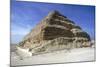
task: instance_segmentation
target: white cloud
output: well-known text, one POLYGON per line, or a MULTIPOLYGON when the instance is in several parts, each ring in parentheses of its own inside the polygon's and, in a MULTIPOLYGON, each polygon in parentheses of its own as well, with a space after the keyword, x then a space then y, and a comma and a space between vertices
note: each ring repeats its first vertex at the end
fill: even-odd
POLYGON ((13 24, 11 27, 11 34, 14 35, 25 35, 30 31, 31 27, 30 25, 25 25, 25 27, 24 27, 21 25, 17 25, 13 24))
POLYGON ((23 25, 19 24, 21 25, 13 24, 11 26, 11 43, 17 43, 21 41, 25 35, 27 35, 30 31, 32 27, 29 25, 24 25, 24 28, 23 25))

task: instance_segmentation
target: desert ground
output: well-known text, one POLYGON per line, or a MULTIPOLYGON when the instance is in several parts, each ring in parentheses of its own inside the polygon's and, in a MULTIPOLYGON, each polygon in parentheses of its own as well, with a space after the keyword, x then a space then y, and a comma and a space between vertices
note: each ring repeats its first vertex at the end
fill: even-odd
POLYGON ((31 65, 44 64, 59 63, 63 63, 76 62, 91 61, 95 61, 95 48, 93 47, 89 47, 85 48, 77 48, 69 50, 63 49, 65 50, 56 51, 48 53, 41 54, 28 57, 26 57, 22 59, 21 60, 20 56, 18 56, 15 52, 11 52, 11 66, 16 66, 27 65, 31 65))

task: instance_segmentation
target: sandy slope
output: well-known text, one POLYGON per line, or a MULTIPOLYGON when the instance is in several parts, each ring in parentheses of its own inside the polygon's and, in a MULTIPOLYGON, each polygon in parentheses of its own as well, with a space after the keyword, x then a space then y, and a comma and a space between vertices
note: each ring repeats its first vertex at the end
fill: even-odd
POLYGON ((95 59, 94 55, 95 57, 94 52, 95 52, 94 48, 76 48, 78 49, 74 49, 67 51, 69 50, 54 51, 56 52, 49 53, 38 55, 33 56, 25 58, 22 60, 20 60, 19 56, 18 56, 13 52, 12 51, 11 58, 11 64, 12 66, 21 65, 30 65, 34 64, 32 65, 37 64, 41 64, 56 63, 68 62, 72 62, 87 61, 94 61, 95 59))

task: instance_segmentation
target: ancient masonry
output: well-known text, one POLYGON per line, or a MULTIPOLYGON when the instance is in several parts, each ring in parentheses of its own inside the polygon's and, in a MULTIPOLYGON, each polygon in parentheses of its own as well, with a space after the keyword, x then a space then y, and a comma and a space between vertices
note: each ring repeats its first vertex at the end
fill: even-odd
POLYGON ((29 48, 29 52, 30 51, 33 53, 43 52, 47 52, 56 50, 65 49, 77 48, 88 47, 90 46, 90 40, 91 40, 89 35, 81 29, 82 28, 78 26, 72 21, 66 17, 62 15, 57 11, 52 11, 33 29, 32 29, 30 33, 24 37, 23 42, 22 40, 19 44, 20 47, 25 48, 29 48))

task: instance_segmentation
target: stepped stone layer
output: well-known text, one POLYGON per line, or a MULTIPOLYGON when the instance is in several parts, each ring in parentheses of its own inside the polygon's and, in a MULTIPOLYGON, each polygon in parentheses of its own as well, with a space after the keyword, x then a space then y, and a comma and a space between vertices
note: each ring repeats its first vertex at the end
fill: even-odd
POLYGON ((73 21, 70 20, 66 17, 62 15, 57 11, 52 11, 33 29, 31 31, 28 35, 26 35, 23 41, 19 43, 19 46, 23 48, 29 48, 31 52, 32 50, 33 54, 35 52, 47 51, 62 49, 71 47, 70 48, 84 47, 88 47, 90 46, 90 42, 89 44, 90 40, 91 40, 89 35, 81 29, 81 27, 76 25, 73 21))

